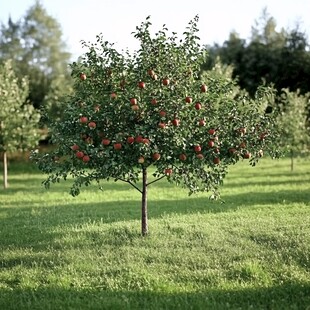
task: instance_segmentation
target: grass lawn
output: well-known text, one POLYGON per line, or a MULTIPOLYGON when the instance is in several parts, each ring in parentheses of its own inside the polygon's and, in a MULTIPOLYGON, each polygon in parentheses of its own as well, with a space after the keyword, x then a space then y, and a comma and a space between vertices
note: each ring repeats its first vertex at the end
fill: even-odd
POLYGON ((263 159, 254 169, 246 162, 242 162, 231 168, 221 192, 224 203, 210 201, 207 193, 188 197, 187 191, 170 185, 164 180, 154 184, 149 189, 149 221, 150 235, 144 238, 140 236, 140 194, 125 183, 104 182, 104 192, 92 186, 73 199, 68 193, 70 183, 63 182, 46 191, 40 184, 45 177, 28 164, 11 164, 9 172, 10 189, 6 190, 0 189, 0 309, 6 310, 13 309, 169 309, 310 309, 310 158, 297 160, 294 172, 290 172, 290 163, 288 159, 275 160, 263 159))

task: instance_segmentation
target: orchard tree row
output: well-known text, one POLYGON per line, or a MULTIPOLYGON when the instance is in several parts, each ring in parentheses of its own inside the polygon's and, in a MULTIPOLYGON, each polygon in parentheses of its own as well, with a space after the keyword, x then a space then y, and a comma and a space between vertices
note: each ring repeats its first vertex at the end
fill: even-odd
POLYGON ((43 132, 37 129, 46 127, 45 119, 39 116, 39 110, 46 110, 52 119, 60 119, 63 110, 61 97, 70 93, 72 82, 68 65, 71 55, 65 50, 66 46, 61 39, 61 28, 57 21, 47 13, 38 0, 27 11, 23 17, 16 21, 9 18, 7 24, 1 23, 0 28, 0 151, 0 157, 3 163, 3 171, 4 187, 8 187, 8 159, 10 154, 27 150, 36 147, 39 141, 46 137, 43 132))
POLYGON ((3 169, 3 182, 4 188, 8 188, 8 153, 19 151, 19 152, 27 150, 36 146, 39 139, 38 124, 40 119, 40 115, 26 99, 29 93, 29 81, 25 78, 19 80, 16 76, 10 61, 6 61, 2 66, 0 63, 0 101, 1 105, 0 112, 0 154, 2 155, 3 169))

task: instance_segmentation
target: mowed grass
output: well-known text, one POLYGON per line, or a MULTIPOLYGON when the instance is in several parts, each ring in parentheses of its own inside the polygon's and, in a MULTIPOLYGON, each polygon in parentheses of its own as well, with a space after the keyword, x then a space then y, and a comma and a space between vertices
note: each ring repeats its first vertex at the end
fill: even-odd
POLYGON ((310 158, 297 160, 294 172, 290 172, 289 159, 274 160, 264 159, 254 168, 244 161, 231 168, 222 190, 222 198, 226 203, 210 201, 207 193, 188 197, 187 191, 174 186, 163 180, 149 187, 149 237, 140 237, 140 194, 126 184, 115 182, 103 183, 104 192, 93 186, 85 189, 80 196, 73 198, 68 193, 71 182, 63 182, 46 191, 40 184, 45 177, 29 164, 11 164, 10 169, 10 188, 6 191, 0 188, 0 309, 212 309, 310 309, 310 158))

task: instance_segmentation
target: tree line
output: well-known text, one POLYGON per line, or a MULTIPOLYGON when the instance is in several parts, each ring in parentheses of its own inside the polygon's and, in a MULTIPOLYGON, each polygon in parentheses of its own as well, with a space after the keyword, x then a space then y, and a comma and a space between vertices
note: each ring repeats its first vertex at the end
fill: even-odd
POLYGON ((238 82, 241 88, 246 89, 252 96, 262 83, 273 84, 277 91, 281 92, 282 89, 287 88, 291 91, 298 91, 303 95, 310 92, 310 50, 307 35, 298 25, 293 29, 282 29, 278 31, 276 21, 265 9, 262 14, 259 20, 257 20, 252 28, 250 40, 246 40, 242 38, 235 32, 230 33, 229 38, 224 42, 222 46, 216 44, 212 46, 206 46, 209 56, 204 66, 204 69, 211 69, 214 65, 218 56, 224 64, 233 65, 233 77, 238 79, 238 82))
POLYGON ((279 112, 278 120, 281 124, 283 129, 281 137, 277 142, 284 150, 289 152, 292 160, 291 166, 293 170, 293 163, 294 153, 308 152, 310 147, 309 137, 310 133, 310 48, 307 35, 298 24, 292 29, 282 29, 277 31, 277 26, 276 21, 268 12, 266 7, 258 20, 256 20, 252 28, 250 40, 246 40, 242 38, 235 32, 230 33, 229 38, 221 45, 205 46, 209 56, 203 66, 203 70, 212 70, 219 60, 225 66, 231 66, 232 69, 231 74, 232 78, 236 79, 239 86, 253 96, 260 85, 272 85, 275 90, 275 107, 279 112))

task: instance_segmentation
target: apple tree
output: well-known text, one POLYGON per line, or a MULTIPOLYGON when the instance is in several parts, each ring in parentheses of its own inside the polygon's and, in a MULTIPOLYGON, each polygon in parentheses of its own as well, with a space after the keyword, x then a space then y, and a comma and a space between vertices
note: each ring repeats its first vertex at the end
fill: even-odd
POLYGON ((281 93, 278 99, 278 104, 280 112, 277 118, 281 132, 280 138, 278 144, 283 150, 283 152, 288 152, 291 159, 291 171, 294 171, 294 157, 299 154, 310 152, 310 136, 309 113, 308 107, 310 100, 310 94, 303 95, 298 91, 292 92, 287 89, 282 89, 281 93))
POLYGON ((11 152, 24 151, 35 146, 39 139, 38 125, 40 118, 40 114, 36 111, 32 105, 25 103, 29 93, 28 81, 25 77, 19 81, 15 74, 10 61, 6 61, 3 65, 0 65, 0 130, 0 151, 3 155, 3 179, 4 188, 8 188, 8 165, 7 154, 11 152))
POLYGON ((63 122, 51 125, 53 143, 58 147, 48 154, 33 153, 33 157, 42 171, 49 175, 44 182, 46 187, 70 176, 74 179, 71 191, 72 196, 78 195, 82 185, 88 185, 93 181, 98 182, 111 179, 125 182, 141 193, 142 235, 148 234, 147 209, 147 191, 150 185, 163 178, 188 188, 190 194, 202 191, 209 191, 215 199, 219 194, 219 189, 227 172, 228 166, 236 163, 241 159, 247 159, 253 166, 266 151, 273 157, 277 155, 272 142, 276 133, 274 118, 272 114, 261 113, 261 105, 267 105, 273 93, 270 89, 260 88, 254 100, 245 95, 234 96, 235 82, 230 79, 205 75, 203 81, 200 76, 201 65, 204 61, 206 56, 199 43, 197 24, 199 17, 195 17, 188 25, 181 39, 175 33, 169 34, 165 26, 152 37, 149 18, 137 28, 133 36, 140 41, 140 48, 133 53, 117 51, 113 45, 98 36, 96 43, 83 43, 88 50, 80 63, 72 63, 72 75, 74 79, 74 94, 68 97, 63 122), (137 185, 142 178, 142 186, 137 185), (149 178, 150 170, 154 176, 149 178))

